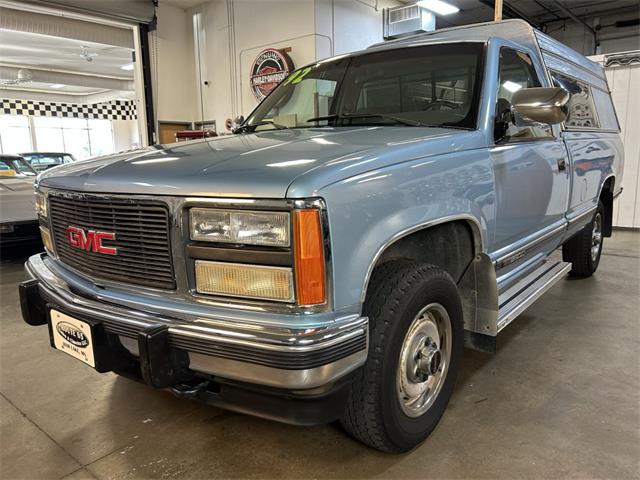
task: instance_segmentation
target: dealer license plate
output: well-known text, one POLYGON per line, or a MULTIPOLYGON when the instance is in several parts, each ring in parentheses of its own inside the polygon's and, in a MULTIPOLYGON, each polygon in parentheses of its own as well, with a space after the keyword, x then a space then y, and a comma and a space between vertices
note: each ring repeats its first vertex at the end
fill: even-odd
POLYGON ((95 368, 95 361, 91 326, 87 323, 69 316, 52 308, 50 312, 51 325, 55 348, 68 354, 95 368))

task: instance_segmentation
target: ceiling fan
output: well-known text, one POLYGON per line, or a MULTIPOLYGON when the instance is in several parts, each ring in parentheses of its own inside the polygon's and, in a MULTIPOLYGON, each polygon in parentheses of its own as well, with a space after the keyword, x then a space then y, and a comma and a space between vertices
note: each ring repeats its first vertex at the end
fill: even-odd
POLYGON ((81 48, 81 52, 79 56, 88 62, 93 62, 94 58, 100 55, 96 52, 92 52, 87 46, 82 46, 81 48))

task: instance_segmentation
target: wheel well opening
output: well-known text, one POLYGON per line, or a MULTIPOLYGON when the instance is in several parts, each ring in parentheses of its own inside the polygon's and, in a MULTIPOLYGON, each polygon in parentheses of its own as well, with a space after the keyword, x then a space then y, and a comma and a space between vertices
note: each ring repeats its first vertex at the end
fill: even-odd
POLYGON ((408 260, 435 265, 449 273, 457 284, 476 254, 477 248, 481 248, 480 240, 476 238, 473 228, 466 220, 457 220, 433 226, 417 231, 399 239, 388 247, 377 260, 374 269, 387 262, 399 260, 408 260))
POLYGON ((602 201, 604 208, 604 214, 602 230, 605 237, 610 237, 612 233, 613 214, 614 188, 614 177, 609 177, 604 184, 600 196, 600 201, 602 201))

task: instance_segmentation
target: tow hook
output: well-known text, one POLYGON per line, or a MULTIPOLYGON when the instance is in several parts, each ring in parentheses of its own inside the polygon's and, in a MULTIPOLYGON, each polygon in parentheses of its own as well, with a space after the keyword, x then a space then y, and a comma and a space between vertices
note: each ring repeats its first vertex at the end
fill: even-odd
POLYGON ((202 392, 206 391, 211 381, 206 380, 202 382, 194 385, 184 384, 178 385, 171 387, 171 391, 175 396, 183 398, 190 398, 192 399, 198 397, 202 392))

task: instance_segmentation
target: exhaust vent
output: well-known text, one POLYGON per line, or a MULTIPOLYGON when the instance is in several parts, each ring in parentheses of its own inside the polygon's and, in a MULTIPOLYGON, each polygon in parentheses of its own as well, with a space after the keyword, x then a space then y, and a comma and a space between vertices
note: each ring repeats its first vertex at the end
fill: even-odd
POLYGON ((434 14, 425 9, 415 5, 409 6, 383 9, 383 30, 385 40, 393 39, 420 33, 430 32, 435 30, 435 18, 434 14))
POLYGON ((394 9, 389 11, 389 23, 396 23, 415 19, 420 16, 420 7, 416 6, 411 6, 409 7, 403 7, 398 9, 394 9))

